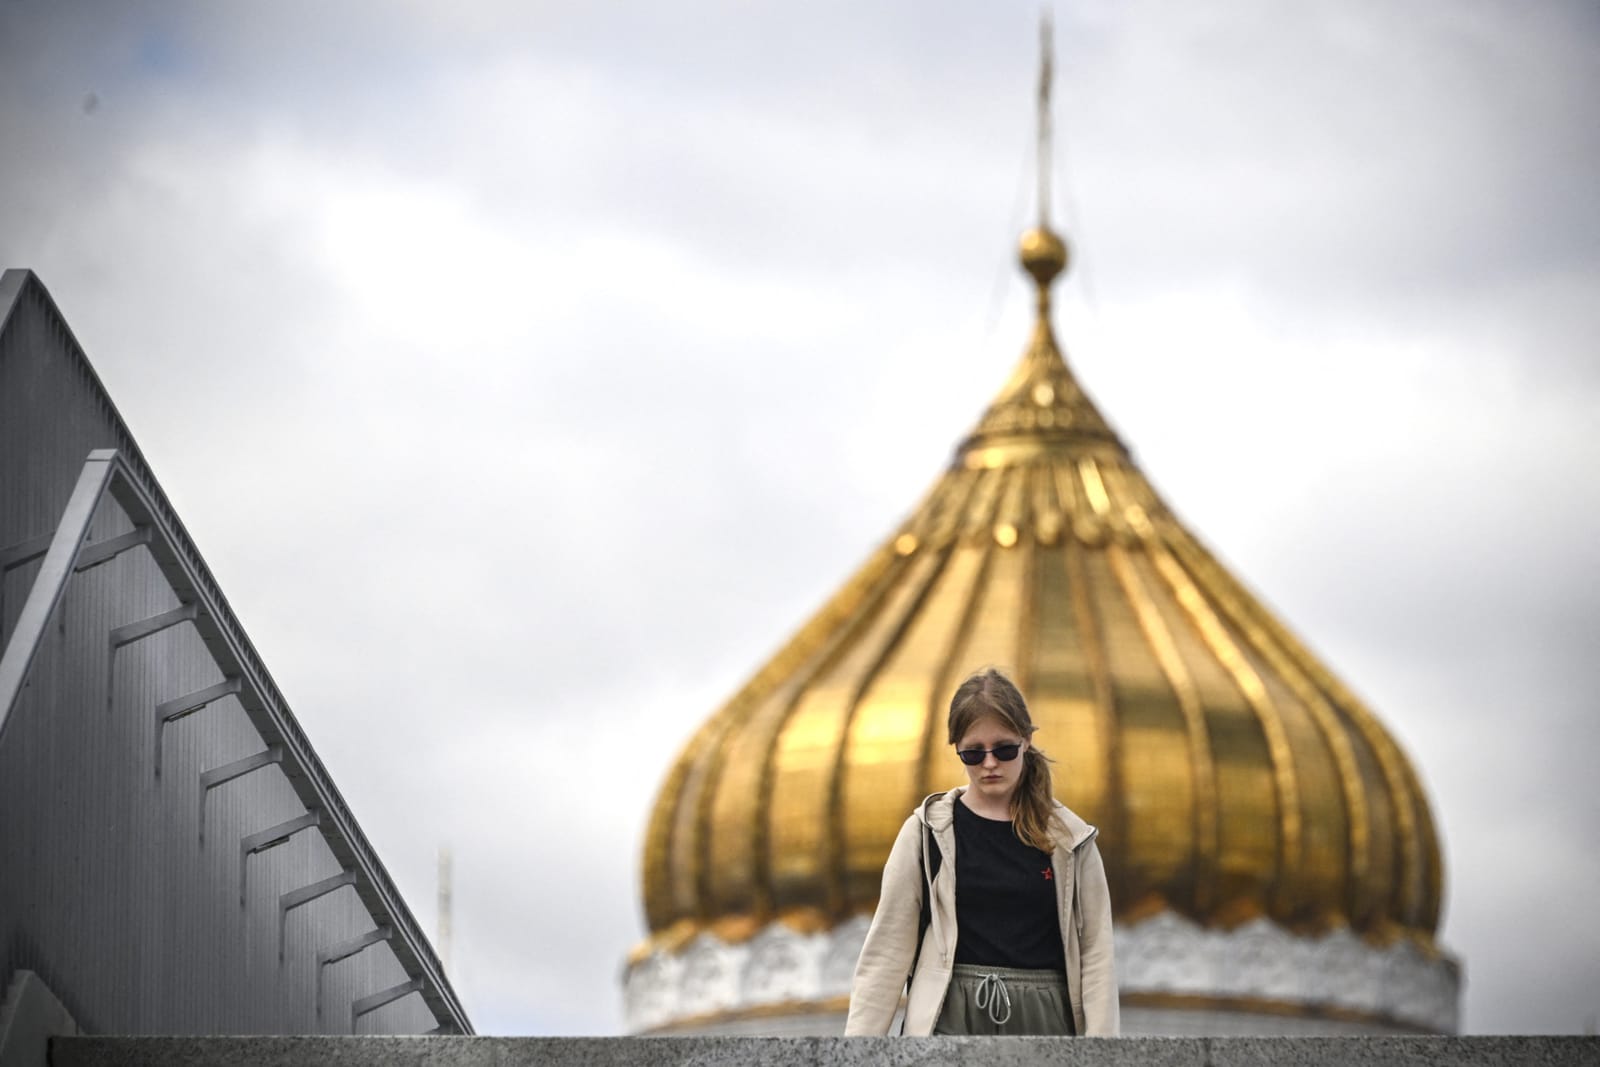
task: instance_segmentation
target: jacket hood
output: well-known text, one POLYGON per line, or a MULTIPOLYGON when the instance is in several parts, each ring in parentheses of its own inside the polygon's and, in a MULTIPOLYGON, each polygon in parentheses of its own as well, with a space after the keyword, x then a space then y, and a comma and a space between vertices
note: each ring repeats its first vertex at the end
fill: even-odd
MULTIPOLYGON (((942 833, 950 827, 954 819, 954 805, 959 797, 967 790, 967 786, 959 786, 944 792, 928 795, 915 811, 918 819, 937 834, 942 833)), ((1056 847, 1072 852, 1097 835, 1097 829, 1059 801, 1054 801, 1055 814, 1067 832, 1066 838, 1056 847)))

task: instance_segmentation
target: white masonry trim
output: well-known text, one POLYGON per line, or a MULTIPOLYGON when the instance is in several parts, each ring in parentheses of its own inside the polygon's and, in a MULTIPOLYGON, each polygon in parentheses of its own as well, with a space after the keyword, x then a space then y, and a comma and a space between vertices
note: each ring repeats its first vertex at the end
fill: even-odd
MULTIPOLYGON (((1369 944, 1344 928, 1314 939, 1296 935, 1263 918, 1230 930, 1207 929, 1169 911, 1132 926, 1118 926, 1115 935, 1120 992, 1264 1001, 1392 1020, 1400 1026, 1453 1034, 1458 1027, 1459 973, 1451 958, 1429 954, 1405 939, 1380 948, 1369 944)), ((634 1033, 776 1005, 817 1003, 819 1012, 837 1015, 837 998, 848 995, 851 977, 869 922, 860 915, 829 931, 805 935, 775 922, 744 943, 730 944, 704 932, 675 953, 655 952, 630 968, 624 978, 625 1026, 634 1033)))

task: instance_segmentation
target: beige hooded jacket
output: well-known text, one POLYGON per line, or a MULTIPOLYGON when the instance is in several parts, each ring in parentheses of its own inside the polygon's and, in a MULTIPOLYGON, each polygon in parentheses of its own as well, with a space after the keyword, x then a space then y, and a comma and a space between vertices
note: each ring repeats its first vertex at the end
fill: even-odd
MULTIPOLYGON (((941 1012, 956 953, 954 804, 966 787, 928 797, 903 825, 884 868, 880 899, 854 972, 845 1035, 885 1035, 889 1030, 915 958, 916 967, 906 1004, 905 1035, 930 1035, 941 1012), (923 889, 932 865, 923 849, 924 826, 928 827, 942 854, 941 866, 933 884, 931 920, 918 955, 917 943, 923 889)), ((1078 1035, 1116 1036, 1121 1025, 1114 961, 1111 904, 1103 863, 1094 842, 1097 831, 1058 801, 1055 811, 1066 831, 1052 855, 1070 999, 1078 1035)))

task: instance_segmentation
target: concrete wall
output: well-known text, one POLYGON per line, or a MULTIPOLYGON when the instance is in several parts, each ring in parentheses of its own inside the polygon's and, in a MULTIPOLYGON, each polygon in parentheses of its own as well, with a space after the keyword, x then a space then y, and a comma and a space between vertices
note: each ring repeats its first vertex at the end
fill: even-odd
POLYGON ((759 1064, 763 1067, 850 1067, 854 1065, 928 1065, 1114 1067, 1495 1067, 1523 1064, 1545 1067, 1591 1067, 1600 1062, 1600 1038, 1585 1037, 1177 1038, 1073 1039, 1069 1038, 468 1038, 132 1038, 80 1037, 52 1039, 50 1063, 57 1067, 123 1067, 205 1065, 249 1067, 295 1067, 314 1064, 332 1067, 408 1067, 507 1067, 518 1064, 579 1065, 583 1067, 759 1064))

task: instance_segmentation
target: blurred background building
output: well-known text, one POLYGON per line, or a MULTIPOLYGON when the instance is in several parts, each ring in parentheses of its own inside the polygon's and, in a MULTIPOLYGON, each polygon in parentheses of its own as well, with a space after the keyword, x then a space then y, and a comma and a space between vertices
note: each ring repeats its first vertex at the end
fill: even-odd
MULTIPOLYGON (((1459 967, 1437 942, 1443 872, 1433 816, 1413 767, 1377 718, 1171 513, 1065 364, 1051 327, 1049 286, 1068 264, 1065 244, 1043 224, 1022 239, 1022 263, 1037 288, 1038 317, 1020 363, 920 504, 770 660, 693 735, 666 775, 647 827, 642 886, 650 937, 630 956, 624 981, 628 1026, 642 1033, 839 1033, 847 1008, 850 977, 876 902, 882 867, 902 821, 925 795, 963 782, 944 737, 947 700, 966 674, 993 664, 1011 674, 1031 702, 1040 746, 1055 758, 1058 797, 1097 826, 1112 888, 1125 1031, 1137 1034, 1366 1033, 1453 1032, 1457 1025, 1459 967)), ((1250 479, 1250 456, 1216 456, 1250 479)))

